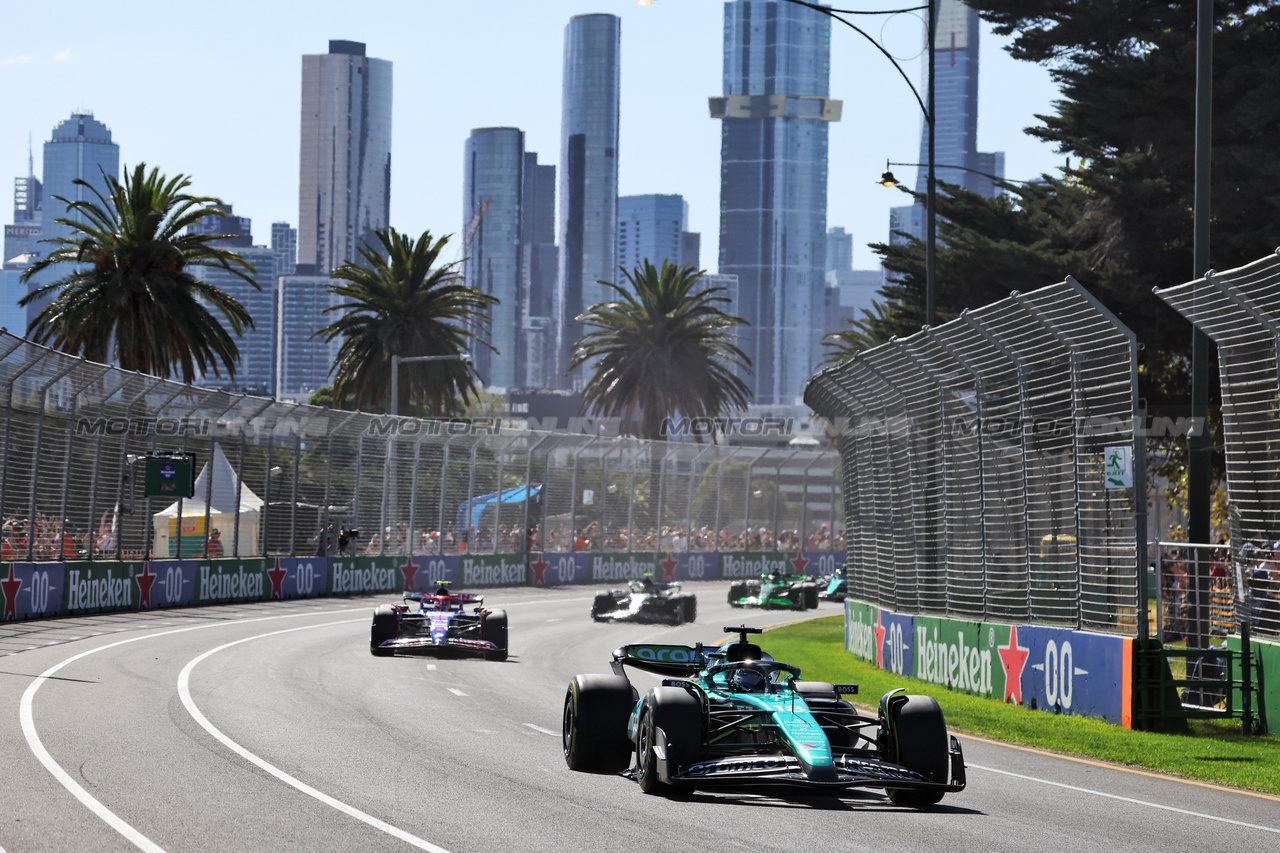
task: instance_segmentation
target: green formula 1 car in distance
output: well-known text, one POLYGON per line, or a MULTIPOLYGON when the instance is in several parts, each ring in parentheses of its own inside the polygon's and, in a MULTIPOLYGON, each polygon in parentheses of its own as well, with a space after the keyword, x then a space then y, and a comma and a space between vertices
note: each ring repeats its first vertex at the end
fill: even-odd
POLYGON ((947 733, 942 712, 933 697, 906 695, 901 687, 884 695, 876 717, 863 716, 841 697, 858 692, 856 686, 801 680, 800 668, 774 660, 746 638, 761 628, 725 627, 740 638, 711 651, 698 646, 637 644, 624 646, 612 654, 612 675, 576 675, 568 687, 563 708, 563 753, 570 770, 632 775, 646 794, 684 793, 697 788, 787 785, 819 789, 882 788, 896 805, 924 807, 938 803, 945 793, 963 790, 967 781, 959 741, 947 733), (640 696, 625 674, 626 666, 664 676, 661 685, 640 696))
POLYGON ((728 603, 735 607, 755 607, 773 609, 792 609, 803 610, 817 608, 819 601, 819 587, 814 578, 808 575, 787 575, 777 572, 765 573, 759 580, 735 582, 731 585, 728 594, 728 603))

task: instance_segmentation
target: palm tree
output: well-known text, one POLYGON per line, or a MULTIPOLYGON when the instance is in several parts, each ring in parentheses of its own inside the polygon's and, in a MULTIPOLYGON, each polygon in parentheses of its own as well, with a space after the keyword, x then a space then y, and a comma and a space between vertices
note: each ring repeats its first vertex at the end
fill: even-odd
POLYGON ((823 346, 828 348, 824 364, 835 365, 851 360, 859 352, 866 350, 887 342, 892 335, 888 332, 897 316, 897 306, 891 303, 873 301, 870 309, 866 308, 861 309, 863 317, 848 320, 848 328, 825 335, 821 342, 823 346))
POLYGON ((329 286, 330 292, 348 301, 326 309, 340 316, 315 334, 327 341, 342 340, 334 368, 333 400, 347 401, 365 411, 388 411, 390 400, 391 357, 458 356, 457 360, 402 364, 398 399, 407 404, 405 409, 440 414, 456 413, 467 396, 476 393, 473 373, 461 357, 473 342, 494 349, 477 333, 488 325, 489 309, 500 300, 465 284, 454 262, 436 266, 449 237, 435 238, 426 230, 416 241, 392 228, 375 232, 384 249, 386 257, 365 244, 359 250, 365 264, 345 263, 330 275, 341 282, 329 286))
POLYGON ((622 432, 650 439, 660 438, 665 420, 677 413, 689 417, 716 417, 728 411, 745 410, 751 392, 734 370, 751 371, 750 359, 735 343, 734 329, 747 321, 724 313, 716 304, 728 302, 725 287, 698 287, 704 273, 688 265, 676 266, 664 260, 660 271, 646 260, 643 267, 624 274, 632 289, 601 281, 618 293, 618 300, 598 304, 577 317, 578 323, 594 328, 577 341, 569 370, 592 362, 594 371, 583 391, 584 406, 590 406, 594 414, 620 418, 622 432))
POLYGON ((234 252, 212 244, 231 235, 186 232, 206 216, 226 216, 217 198, 188 195, 189 178, 181 173, 170 179, 140 163, 122 184, 114 175, 103 175, 108 190, 106 197, 84 179, 74 180, 97 198, 73 201, 53 195, 67 206, 67 217, 55 221, 73 229, 73 236, 45 239, 59 247, 24 271, 22 282, 56 264, 74 264, 74 270, 56 281, 38 287, 18 302, 22 307, 53 293, 57 296, 34 317, 28 328, 29 339, 100 363, 112 360, 122 368, 167 378, 176 373, 186 384, 224 367, 232 379, 239 354, 235 339, 254 323, 246 309, 221 289, 192 275, 196 267, 221 267, 258 286, 247 274, 255 269, 234 252), (230 334, 209 307, 230 324, 230 334))

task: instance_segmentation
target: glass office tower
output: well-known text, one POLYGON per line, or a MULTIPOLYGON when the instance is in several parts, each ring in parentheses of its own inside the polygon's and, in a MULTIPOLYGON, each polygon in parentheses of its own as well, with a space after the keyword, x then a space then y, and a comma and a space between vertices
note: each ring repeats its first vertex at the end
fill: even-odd
POLYGON ((463 233, 466 241, 463 274, 467 284, 500 300, 489 311, 489 327, 475 330, 481 339, 489 341, 494 349, 473 343, 471 351, 474 366, 487 387, 505 390, 523 385, 524 350, 521 245, 524 133, 517 128, 485 128, 473 130, 465 143, 463 233))
MULTIPOLYGON (((105 176, 119 178, 119 146, 113 142, 110 129, 87 112, 74 114, 54 127, 50 140, 43 144, 43 205, 41 217, 41 239, 69 237, 74 233, 70 227, 56 223, 55 219, 68 217, 67 206, 52 196, 60 196, 71 201, 89 200, 100 203, 89 188, 74 184, 75 180, 82 179, 105 196, 109 194, 105 176)), ((28 281, 28 291, 66 275, 70 270, 55 267, 46 270, 28 281)), ((26 306, 26 317, 28 322, 54 298, 50 295, 26 306)), ((45 256, 57 247, 48 243, 38 243, 33 250, 45 256)))
MULTIPOLYGON (((641 267, 645 259, 660 269, 664 259, 677 266, 683 264, 683 238, 687 216, 687 206, 681 195, 652 194, 621 197, 619 201, 617 265, 629 272, 641 267)), ((621 271, 609 280, 626 285, 621 271)))
MULTIPOLYGON (((935 172, 937 180, 960 186, 988 199, 999 193, 990 176, 1004 178, 1004 152, 977 152, 979 57, 980 20, 977 13, 959 0, 933 0, 937 4, 937 36, 935 42, 935 172)), ((898 206, 891 209, 891 244, 904 242, 894 231, 903 231, 921 240, 925 239, 924 204, 898 206)), ((928 164, 928 126, 922 121, 918 164, 928 164)), ((915 190, 922 194, 927 192, 927 168, 921 165, 917 168, 915 190)), ((925 62, 920 89, 922 94, 927 93, 927 66, 925 62)), ((926 29, 924 48, 928 49, 926 29)))
POLYGON ((521 227, 523 343, 525 362, 521 380, 524 388, 550 388, 558 385, 555 369, 557 360, 556 323, 556 294, 558 279, 559 255, 556 240, 556 169, 555 165, 539 164, 537 153, 525 151, 521 227))
POLYGON ((300 200, 297 262, 309 273, 324 275, 346 262, 359 260, 358 248, 363 244, 382 250, 373 232, 388 227, 391 155, 392 62, 366 57, 363 43, 331 39, 327 55, 303 55, 300 160, 300 200))
POLYGON ((779 0, 738 0, 725 4, 724 55, 724 96, 710 98, 711 116, 722 120, 721 206, 719 272, 738 276, 740 313, 750 324, 739 341, 754 363, 754 379, 747 379, 757 404, 790 404, 799 400, 819 361, 825 291, 828 122, 840 120, 841 102, 828 98, 830 19, 819 12, 779 0))
MULTIPOLYGON (((563 377, 573 346, 583 332, 573 321, 584 309, 605 300, 607 290, 596 282, 615 277, 617 205, 620 69, 620 19, 613 15, 592 14, 573 17, 565 29, 561 143, 560 279, 557 291, 557 332, 559 361, 555 376, 563 377)), ((580 387, 584 380, 581 374, 568 380, 568 384, 580 387)))

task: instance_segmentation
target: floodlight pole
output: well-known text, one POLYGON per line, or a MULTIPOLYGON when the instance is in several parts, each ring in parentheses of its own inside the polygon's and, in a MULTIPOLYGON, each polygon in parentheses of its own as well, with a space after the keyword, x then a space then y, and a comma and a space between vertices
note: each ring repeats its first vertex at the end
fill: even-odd
POLYGON ((391 362, 390 414, 398 417, 399 387, 398 383, 399 375, 399 367, 401 363, 413 363, 452 360, 458 360, 469 363, 471 359, 470 354, 454 354, 450 355, 416 356, 404 357, 397 355, 391 355, 391 362))

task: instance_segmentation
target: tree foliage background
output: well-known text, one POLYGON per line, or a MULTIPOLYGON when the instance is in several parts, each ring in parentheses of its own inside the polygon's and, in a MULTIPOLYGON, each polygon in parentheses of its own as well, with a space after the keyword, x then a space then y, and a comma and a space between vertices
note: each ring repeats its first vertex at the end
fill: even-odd
MULTIPOLYGON (((1013 35, 1012 56, 1048 67, 1063 95, 1028 133, 1054 145, 1073 166, 990 200, 941 183, 938 198, 937 322, 945 322, 964 310, 1073 276, 1135 331, 1140 342, 1140 391, 1153 415, 1189 415, 1190 325, 1152 293, 1152 288, 1177 285, 1204 273, 1193 269, 1193 242, 1196 3, 1144 0, 968 0, 999 35, 1013 35)), ((1223 271, 1256 260, 1280 246, 1280 158, 1274 156, 1280 110, 1280 0, 1215 0, 1210 266, 1223 271)), ((905 245, 872 245, 896 280, 881 290, 883 302, 834 342, 837 355, 918 331, 924 319, 924 246, 913 240, 905 245)), ((1168 473, 1181 466, 1185 449, 1176 441, 1168 447, 1168 473)), ((1211 365, 1211 410, 1218 409, 1217 370, 1211 365)), ((1221 472, 1220 442, 1215 442, 1215 471, 1221 472)))

